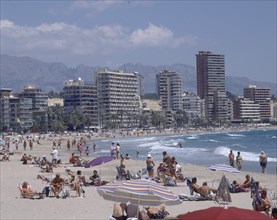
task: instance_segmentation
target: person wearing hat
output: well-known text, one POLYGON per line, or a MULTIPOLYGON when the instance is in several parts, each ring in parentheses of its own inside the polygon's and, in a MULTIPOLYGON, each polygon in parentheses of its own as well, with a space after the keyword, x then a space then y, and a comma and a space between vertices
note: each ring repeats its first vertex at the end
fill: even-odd
POLYGON ((148 153, 146 161, 147 169, 148 174, 149 178, 153 178, 154 176, 154 168, 155 164, 150 153, 149 155, 148 153))
POLYGON ((266 168, 267 164, 267 157, 264 152, 265 151, 261 151, 261 153, 259 157, 259 159, 260 165, 262 169, 262 173, 265 173, 266 168))

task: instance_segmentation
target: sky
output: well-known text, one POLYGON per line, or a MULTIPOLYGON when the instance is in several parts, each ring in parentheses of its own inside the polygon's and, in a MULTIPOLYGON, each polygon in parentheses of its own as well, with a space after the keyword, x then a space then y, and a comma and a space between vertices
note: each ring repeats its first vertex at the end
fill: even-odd
POLYGON ((276 24, 277 20, 276 13, 277 9, 275 0, 247 0, 243 1, 229 0, 213 1, 205 0, 201 1, 171 0, 139 1, 127 0, 99 1, 41 0, 37 1, 13 0, 0 0, 1 11, 0 16, 1 54, 16 56, 27 56, 47 62, 61 62, 70 67, 75 67, 80 64, 92 66, 102 66, 115 68, 125 63, 140 63, 146 65, 167 65, 179 63, 196 66, 196 54, 200 51, 209 51, 213 53, 225 55, 225 70, 227 76, 242 76, 258 81, 277 82, 276 69, 276 24))

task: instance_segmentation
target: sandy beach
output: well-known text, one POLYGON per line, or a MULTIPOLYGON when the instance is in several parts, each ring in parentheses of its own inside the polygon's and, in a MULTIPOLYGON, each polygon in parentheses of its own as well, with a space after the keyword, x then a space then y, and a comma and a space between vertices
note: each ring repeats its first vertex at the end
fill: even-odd
MULTIPOLYGON (((1 197, 0 216, 2 220, 11 219, 103 219, 107 219, 112 215, 113 207, 113 202, 105 200, 100 196, 93 186, 84 187, 86 194, 86 198, 76 198, 56 199, 55 197, 36 200, 20 198, 20 193, 17 186, 24 181, 28 181, 34 190, 41 192, 46 183, 36 178, 40 172, 40 168, 32 165, 23 165, 20 161, 22 154, 10 155, 10 161, 4 162, 0 162, 1 172, 1 188, 0 193, 1 197)), ((236 180, 243 183, 246 174, 250 175, 271 193, 277 193, 277 175, 245 172, 243 171, 238 174, 230 173, 224 173, 220 171, 212 171, 205 167, 197 166, 189 164, 182 164, 182 168, 184 176, 191 177, 197 177, 199 184, 205 181, 214 188, 217 188, 223 174, 231 181, 236 180)), ((119 160, 115 160, 108 163, 93 168, 75 167, 71 167, 73 171, 81 170, 87 179, 92 175, 92 171, 95 169, 101 174, 102 180, 109 181, 115 180, 117 172, 114 166, 119 165, 119 160)), ((220 205, 212 201, 185 201, 180 204, 172 206, 166 206, 166 210, 172 215, 176 216, 187 212, 220 205)), ((52 152, 52 141, 48 139, 41 140, 41 144, 34 144, 34 148, 31 152, 27 146, 27 151, 23 151, 22 144, 18 146, 21 153, 25 152, 28 154, 40 156, 46 155, 48 159, 51 159, 50 153, 52 152)), ((61 155, 61 160, 64 162, 58 167, 54 169, 54 174, 44 173, 42 174, 50 178, 58 172, 61 173, 61 177, 67 177, 65 170, 69 166, 68 162, 71 152, 67 152, 66 147, 66 139, 72 137, 65 137, 62 143, 62 148, 58 149, 61 155)), ((241 193, 231 194, 232 203, 228 205, 247 209, 252 209, 252 199, 249 192, 247 193, 241 193)), ((137 172, 140 169, 146 167, 145 161, 131 159, 125 161, 127 169, 137 172)), ((189 188, 185 182, 180 182, 176 187, 168 187, 176 194, 189 194, 189 188)), ((155 161, 156 167, 162 159, 162 151, 160 161, 155 161)))

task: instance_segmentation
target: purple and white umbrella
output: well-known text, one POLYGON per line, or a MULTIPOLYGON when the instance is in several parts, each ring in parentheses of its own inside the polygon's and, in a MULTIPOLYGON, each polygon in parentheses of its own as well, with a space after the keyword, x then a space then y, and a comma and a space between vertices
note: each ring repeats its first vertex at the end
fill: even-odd
POLYGON ((86 168, 97 166, 111 161, 115 159, 114 158, 110 156, 100 156, 102 157, 98 157, 92 160, 83 166, 86 168))

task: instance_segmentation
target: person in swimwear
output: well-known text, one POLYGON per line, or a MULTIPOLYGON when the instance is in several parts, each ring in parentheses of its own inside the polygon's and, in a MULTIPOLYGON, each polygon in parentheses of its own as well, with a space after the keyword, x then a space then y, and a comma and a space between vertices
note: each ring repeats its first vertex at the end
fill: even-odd
POLYGON ((267 164, 267 157, 263 151, 261 151, 261 153, 259 157, 259 159, 260 165, 262 169, 262 173, 265 173, 266 168, 267 164))
POLYGON ((149 178, 153 178, 154 176, 154 168, 155 164, 151 156, 151 154, 148 154, 147 157, 146 161, 147 169, 148 174, 149 178))

